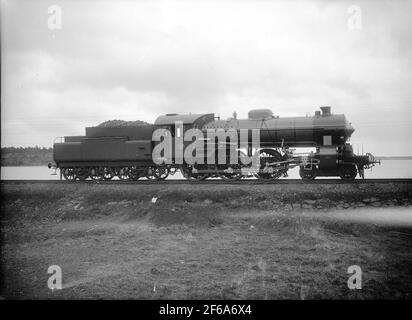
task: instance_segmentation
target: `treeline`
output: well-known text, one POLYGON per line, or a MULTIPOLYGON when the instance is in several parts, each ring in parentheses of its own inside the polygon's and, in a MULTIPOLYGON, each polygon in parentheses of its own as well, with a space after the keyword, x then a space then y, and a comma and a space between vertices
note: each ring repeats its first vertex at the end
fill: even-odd
POLYGON ((41 148, 36 146, 34 147, 24 147, 26 148, 18 147, 7 147, 1 148, 1 166, 47 166, 47 164, 53 160, 53 152, 52 148, 41 148))
MULTIPOLYGON (((48 163, 53 161, 53 152, 52 148, 48 148, 35 146, 36 147, 17 147, 7 147, 1 148, 1 166, 47 166, 48 163)), ((150 125, 149 123, 139 120, 134 121, 116 120, 108 120, 98 125, 98 127, 107 127, 130 126, 135 126, 150 125)))

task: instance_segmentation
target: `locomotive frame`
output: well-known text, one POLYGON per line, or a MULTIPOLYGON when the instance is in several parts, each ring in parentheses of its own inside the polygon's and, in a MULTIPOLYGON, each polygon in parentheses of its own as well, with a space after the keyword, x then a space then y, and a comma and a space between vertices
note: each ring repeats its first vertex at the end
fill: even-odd
POLYGON ((273 115, 272 111, 265 109, 250 110, 247 119, 230 118, 223 120, 213 114, 169 114, 158 117, 153 125, 148 125, 129 127, 87 127, 85 136, 64 136, 64 142, 53 143, 54 164, 49 163, 49 168, 60 169, 60 177, 70 181, 91 179, 96 181, 110 180, 117 176, 121 180, 137 180, 143 177, 153 180, 163 180, 180 170, 187 180, 198 181, 213 177, 218 177, 224 180, 239 180, 245 177, 254 176, 261 180, 274 180, 287 176, 289 169, 299 166, 299 174, 303 180, 312 180, 319 176, 338 176, 343 180, 354 180, 358 174, 364 179, 364 170, 370 168, 379 162, 369 152, 365 155, 355 155, 352 147, 348 142, 354 129, 344 116, 331 114, 331 107, 321 107, 322 112, 316 111, 314 116, 281 118, 273 115), (253 149, 250 140, 244 149, 238 139, 234 144, 227 140, 204 141, 204 148, 212 147, 215 158, 223 149, 226 159, 225 163, 201 161, 190 164, 186 161, 176 161, 176 155, 193 141, 186 141, 182 138, 189 129, 195 129, 205 133, 211 130, 233 130, 237 132, 244 130, 259 130, 259 145, 253 149), (159 128, 170 132, 173 147, 171 153, 163 163, 153 160, 153 150, 161 141, 154 141, 154 134, 159 128), (301 154, 295 153, 295 148, 308 147, 316 148, 316 152, 301 154), (229 153, 234 147, 238 156, 236 163, 229 163, 229 153), (250 164, 244 164, 243 158, 254 159, 250 164), (178 141, 184 145, 178 146, 178 141))

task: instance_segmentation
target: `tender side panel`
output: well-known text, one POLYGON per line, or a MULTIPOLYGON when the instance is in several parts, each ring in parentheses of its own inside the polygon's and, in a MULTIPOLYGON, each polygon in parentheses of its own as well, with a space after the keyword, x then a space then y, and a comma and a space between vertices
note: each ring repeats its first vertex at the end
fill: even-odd
POLYGON ((150 140, 133 140, 129 141, 126 141, 124 145, 125 145, 124 149, 125 155, 124 153, 125 160, 127 159, 142 160, 146 161, 152 159, 152 141, 150 140))
POLYGON ((87 161, 109 160, 116 161, 121 160, 126 158, 126 150, 125 146, 126 138, 94 138, 90 139, 84 139, 81 146, 82 160, 87 161))
POLYGON ((86 138, 79 142, 56 143, 54 146, 54 159, 55 163, 78 162, 80 166, 83 162, 98 161, 104 162, 129 161, 151 161, 151 140, 127 140, 123 137, 115 138, 111 138, 94 138, 90 139, 86 138))
POLYGON ((54 161, 57 163, 68 161, 81 161, 82 159, 81 146, 82 142, 66 142, 64 143, 55 143, 53 148, 54 152, 54 161))

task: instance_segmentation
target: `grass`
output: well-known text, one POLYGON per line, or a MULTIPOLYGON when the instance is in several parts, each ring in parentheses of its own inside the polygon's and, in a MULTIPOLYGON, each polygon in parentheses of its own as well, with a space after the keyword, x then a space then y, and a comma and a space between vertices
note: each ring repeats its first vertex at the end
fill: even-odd
POLYGON ((356 218, 379 210, 373 207, 357 209, 360 213, 333 209, 337 201, 348 201, 354 209, 366 197, 376 197, 391 215, 401 213, 407 218, 412 214, 405 202, 410 194, 411 187, 407 185, 384 185, 378 194, 366 186, 341 185, 333 188, 327 187, 310 192, 303 186, 232 186, 180 186, 175 190, 167 186, 111 185, 84 185, 12 184, 2 183, 2 190, 2 298, 86 299, 94 298, 111 299, 329 299, 412 298, 412 277, 410 273, 412 229, 408 220, 403 224, 356 218), (63 270, 63 290, 50 291, 47 286, 47 267, 58 264, 63 270), (349 290, 347 268, 355 264, 361 266, 363 273, 363 290, 349 290), (324 209, 305 209, 295 205, 314 198, 324 209), (152 203, 152 197, 157 197, 156 203, 152 203), (395 207, 398 202, 405 205, 395 207))

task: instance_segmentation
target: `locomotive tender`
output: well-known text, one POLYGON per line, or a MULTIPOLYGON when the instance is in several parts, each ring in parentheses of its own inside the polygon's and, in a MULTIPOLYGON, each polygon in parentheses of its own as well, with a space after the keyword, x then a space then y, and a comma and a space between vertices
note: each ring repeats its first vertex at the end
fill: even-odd
POLYGON ((54 143, 53 154, 55 165, 49 164, 49 168, 59 168, 62 176, 67 180, 109 180, 116 176, 122 180, 137 180, 143 177, 153 180, 162 180, 180 170, 187 180, 201 180, 211 177, 219 177, 226 180, 237 180, 251 175, 263 180, 271 180, 286 176, 289 169, 298 166, 301 179, 312 180, 319 176, 338 176, 344 180, 354 180, 358 174, 364 179, 364 170, 379 162, 370 154, 355 156, 352 146, 347 142, 355 130, 343 114, 331 114, 331 107, 321 107, 321 111, 316 111, 314 116, 298 117, 275 117, 270 109, 258 109, 250 111, 247 119, 230 118, 224 121, 212 114, 169 114, 158 117, 153 125, 106 127, 87 127, 85 136, 66 136, 62 142, 54 143), (208 162, 206 158, 194 163, 176 161, 177 148, 187 147, 192 141, 184 141, 183 137, 189 129, 197 129, 206 134, 212 130, 220 130, 240 132, 245 130, 258 132, 260 140, 256 149, 248 139, 245 149, 239 141, 212 139, 201 139, 205 150, 212 145, 216 155, 223 149, 228 161, 231 147, 236 149, 237 162, 208 162), (172 148, 171 153, 164 154, 164 162, 154 161, 153 151, 160 142, 153 134, 161 129, 171 134, 172 148), (316 152, 301 154, 295 153, 295 148, 316 148, 316 152), (258 160, 247 165, 246 158, 258 160), (183 141, 183 146, 178 147, 177 140, 183 141))

